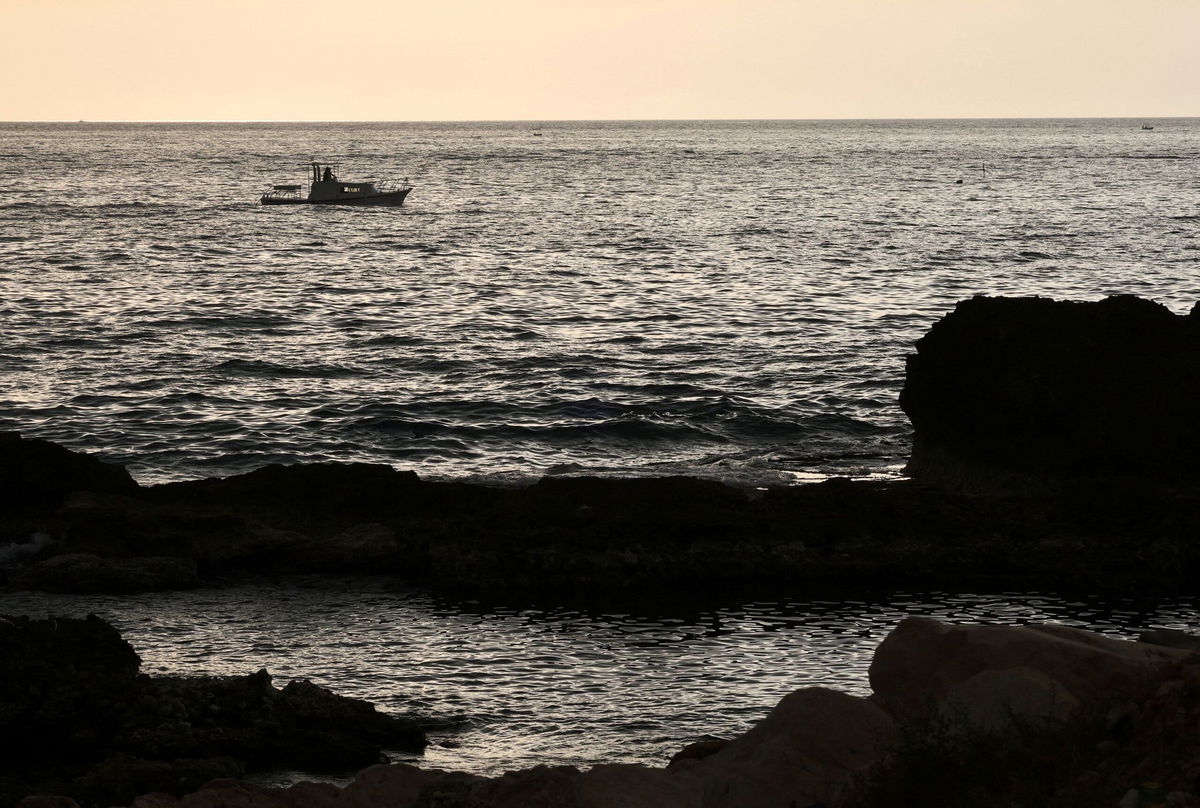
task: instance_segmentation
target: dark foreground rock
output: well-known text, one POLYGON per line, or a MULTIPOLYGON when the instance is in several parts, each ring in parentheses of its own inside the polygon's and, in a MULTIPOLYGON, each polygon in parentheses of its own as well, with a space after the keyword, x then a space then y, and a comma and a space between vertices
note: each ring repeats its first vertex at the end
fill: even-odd
POLYGON ((384 748, 418 751, 425 746, 424 734, 416 722, 378 713, 369 703, 342 697, 306 681, 295 681, 278 690, 265 670, 247 676, 218 678, 154 677, 139 674, 140 658, 111 626, 98 618, 37 620, 0 616, 0 806, 6 806, 31 793, 64 794, 87 804, 113 805, 150 790, 181 794, 215 778, 279 769, 347 772, 381 761, 384 748))
POLYGON ((909 357, 901 405, 914 426, 914 443, 909 471, 922 479, 975 488, 1058 484, 1061 480, 1102 476, 1148 479, 1200 479, 1200 421, 1195 416, 1200 397, 1200 312, 1178 317, 1160 304, 1130 296, 1115 296, 1099 302, 1076 302, 1034 298, 992 298, 980 296, 960 303, 917 342, 917 353, 909 357))
POLYGON ((1051 805, 1072 808, 1115 806, 1132 792, 1137 806, 1137 790, 1181 808, 1200 804, 1200 657, 1190 651, 1117 639, 1061 626, 957 626, 909 617, 878 647, 871 667, 872 697, 858 697, 815 686, 790 693, 754 728, 734 740, 690 747, 662 768, 610 763, 587 770, 542 766, 490 778, 397 765, 368 767, 344 788, 305 782, 286 789, 257 788, 228 777, 181 799, 160 793, 141 795, 133 808, 471 808, 706 808, 893 808, 897 806, 976 806, 980 808, 1051 805))

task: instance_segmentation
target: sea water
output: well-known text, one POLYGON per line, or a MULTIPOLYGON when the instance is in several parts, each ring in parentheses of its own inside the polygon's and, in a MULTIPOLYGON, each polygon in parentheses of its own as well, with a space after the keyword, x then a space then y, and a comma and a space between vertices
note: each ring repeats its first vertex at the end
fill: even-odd
MULTIPOLYGON (((867 675, 872 653, 889 631, 906 615, 923 615, 950 622, 1019 624, 1052 621, 1128 638, 1145 628, 1200 629, 1200 599, 1058 597, 1039 593, 898 593, 883 599, 810 600, 802 597, 752 601, 715 595, 702 604, 598 605, 449 601, 375 580, 325 581, 314 579, 275 584, 259 582, 220 589, 124 596, 76 596, 23 593, 0 594, 0 612, 39 616, 96 613, 114 622, 142 657, 142 671, 153 674, 247 674, 266 666, 280 687, 292 678, 306 678, 345 695, 368 699, 389 712, 419 715, 439 727, 430 732, 433 743, 422 756, 393 756, 423 766, 492 774, 540 764, 585 766, 608 762, 638 762, 661 767, 688 742, 744 733, 790 691, 807 686, 831 687, 861 695, 870 691, 867 675)), ((284 782, 304 775, 282 774, 284 782)))
POLYGON ((960 300, 979 293, 1089 299, 1134 292, 1184 313, 1200 297, 1199 119, 1143 121, 1077 120, 257 124, 0 124, 0 426, 124 463, 141 483, 231 474, 274 462, 329 460, 387 463, 428 477, 520 483, 548 474, 699 475, 745 485, 786 484, 834 475, 895 475, 909 450, 909 426, 896 401, 912 343, 960 300), (312 159, 340 161, 343 179, 408 178, 415 187, 403 208, 262 207, 257 198, 268 184, 304 182, 312 159))
MULTIPOLYGON (((547 474, 698 475, 742 485, 790 484, 832 475, 896 476, 909 449, 910 429, 896 402, 912 343, 960 300, 980 293, 1086 299, 1139 293, 1183 314, 1200 298, 1200 119, 1168 119, 1146 132, 1133 120, 298 124, 0 124, 0 426, 125 464, 143 484, 241 472, 272 462, 361 461, 388 464, 434 478, 519 484, 547 474), (408 178, 415 188, 402 209, 258 206, 268 184, 301 182, 312 159, 340 161, 343 179, 408 178)), ((102 615, 114 622, 142 655, 147 672, 244 674, 265 665, 281 679, 304 677, 396 712, 417 712, 443 725, 422 764, 490 773, 537 763, 662 762, 690 740, 741 733, 790 690, 815 683, 865 693, 870 652, 905 613, 965 622, 1062 621, 1128 637, 1141 627, 1200 628, 1196 602, 959 593, 910 594, 877 601, 729 600, 647 609, 447 602, 385 582, 259 584, 129 597, 0 594, 0 613, 102 615)))

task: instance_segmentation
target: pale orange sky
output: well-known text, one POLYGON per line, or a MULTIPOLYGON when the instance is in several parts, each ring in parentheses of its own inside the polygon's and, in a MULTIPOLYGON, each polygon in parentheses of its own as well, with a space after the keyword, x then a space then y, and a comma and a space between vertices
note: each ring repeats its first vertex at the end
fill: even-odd
POLYGON ((552 120, 556 119, 1200 116, 1200 0, 430 0, 0 0, 5 48, 1 56, 0 120, 552 120))

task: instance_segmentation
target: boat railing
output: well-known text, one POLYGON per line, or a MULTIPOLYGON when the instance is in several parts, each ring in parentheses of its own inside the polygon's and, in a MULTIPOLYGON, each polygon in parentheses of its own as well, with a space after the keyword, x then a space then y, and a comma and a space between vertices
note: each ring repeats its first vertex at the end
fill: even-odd
POLYGON ((300 198, 303 189, 303 185, 289 184, 282 185, 272 185, 268 191, 263 194, 263 198, 300 198))
POLYGON ((375 183, 376 191, 380 193, 395 193, 404 190, 412 190, 412 186, 409 182, 407 177, 400 179, 386 179, 375 183))

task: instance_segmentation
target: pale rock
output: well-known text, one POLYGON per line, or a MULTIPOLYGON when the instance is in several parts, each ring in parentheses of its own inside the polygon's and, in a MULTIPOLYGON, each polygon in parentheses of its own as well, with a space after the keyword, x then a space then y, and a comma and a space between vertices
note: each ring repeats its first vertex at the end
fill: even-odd
POLYGON ((29 795, 20 800, 16 805, 16 808, 80 808, 75 800, 65 796, 57 795, 29 795))
POLYGON ((287 788, 262 787, 232 779, 219 779, 209 783, 199 790, 176 800, 166 794, 147 794, 136 799, 130 808, 334 808, 343 804, 340 800, 341 789, 331 783, 299 782, 287 788))
POLYGON ((290 805, 305 806, 312 808, 332 808, 336 805, 345 804, 338 802, 342 795, 342 790, 332 783, 303 781, 292 785, 285 790, 290 805))
POLYGON ((583 808, 577 789, 577 783, 580 773, 576 768, 568 766, 548 766, 540 765, 527 770, 506 773, 500 777, 480 783, 471 789, 469 805, 473 808, 583 808))
POLYGON ((1137 694, 1160 677, 1167 668, 1188 655, 1185 651, 1112 638, 1090 632, 1058 625, 1008 626, 952 625, 921 617, 908 617, 888 635, 875 652, 868 674, 877 700, 900 721, 926 716, 957 686, 979 673, 1020 667, 1035 670, 1054 681, 1081 703, 1137 694))
POLYGON ((824 688, 805 688, 787 695, 764 720, 743 735, 731 741, 724 749, 685 768, 685 772, 699 777, 703 786, 703 808, 790 808, 821 803, 831 807, 840 803, 840 796, 863 781, 895 740, 895 722, 873 701, 824 688))
POLYGON ((697 808, 701 803, 701 787, 698 778, 634 764, 607 764, 597 766, 579 776, 577 783, 577 791, 580 808, 697 808))
POLYGON ((232 779, 218 779, 210 782, 199 790, 183 796, 179 803, 180 808, 300 808, 301 806, 285 799, 281 789, 267 789, 232 779))
POLYGON ((955 733, 1007 734, 1024 728, 1048 729, 1065 723, 1079 707, 1080 702, 1058 682, 1035 669, 1024 666, 1000 670, 982 671, 952 687, 936 707, 936 715, 947 729, 955 733))
POLYGON ((1200 636, 1179 630, 1162 628, 1142 631, 1137 638, 1139 642, 1193 651, 1200 650, 1200 636))
POLYGON ((338 804, 339 808, 407 808, 412 805, 423 788, 446 777, 446 773, 439 770, 425 770, 408 764, 397 763, 372 766, 358 773, 354 780, 342 790, 338 804))
POLYGON ((178 808, 180 801, 178 797, 162 792, 152 792, 137 797, 132 802, 130 808, 178 808))

